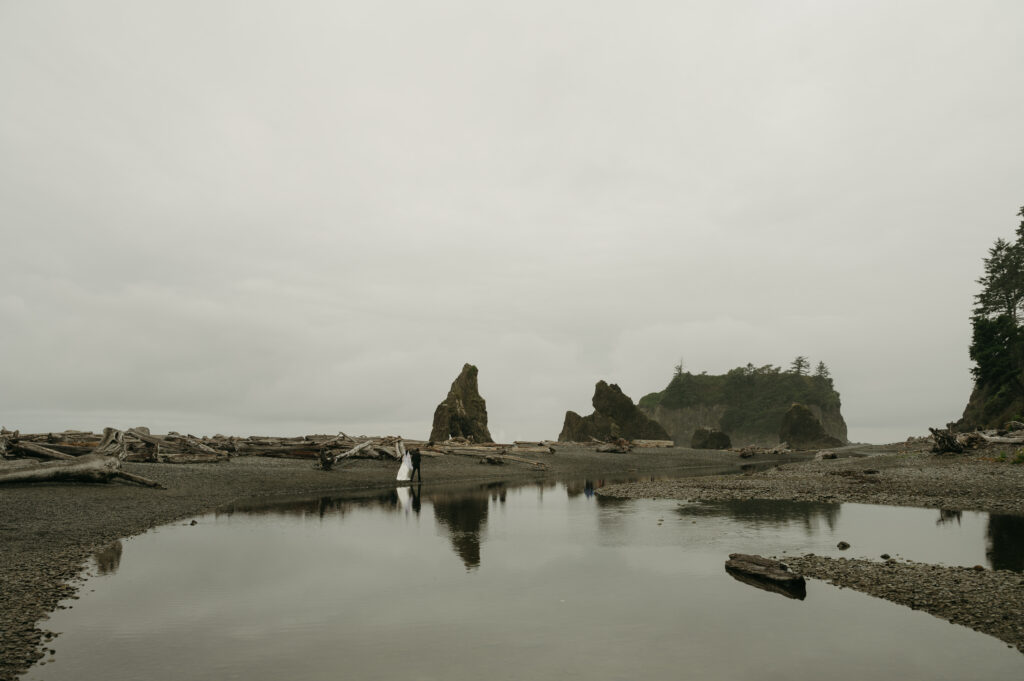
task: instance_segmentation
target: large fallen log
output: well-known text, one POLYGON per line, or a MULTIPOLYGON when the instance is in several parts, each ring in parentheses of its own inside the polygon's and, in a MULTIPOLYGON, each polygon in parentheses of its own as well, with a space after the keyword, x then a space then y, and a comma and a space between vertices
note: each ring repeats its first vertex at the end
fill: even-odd
POLYGON ((62 460, 73 460, 77 457, 29 442, 22 442, 20 441, 13 444, 12 449, 33 456, 39 456, 47 459, 62 460))
POLYGON ((991 436, 984 433, 977 434, 987 443, 996 444, 1024 444, 1024 437, 1014 436, 1013 437, 1007 436, 1002 437, 998 436, 991 436))
POLYGON ((163 489, 161 484, 149 479, 120 470, 121 462, 117 457, 98 454, 90 454, 75 458, 73 461, 50 461, 18 466, 15 470, 7 470, 8 466, 0 467, 0 484, 15 483, 58 482, 109 482, 115 479, 121 479, 151 487, 163 489))
POLYGON ((790 598, 802 600, 806 597, 806 584, 803 576, 792 573, 784 563, 756 555, 732 553, 725 564, 726 571, 737 580, 760 589, 781 594, 790 598))

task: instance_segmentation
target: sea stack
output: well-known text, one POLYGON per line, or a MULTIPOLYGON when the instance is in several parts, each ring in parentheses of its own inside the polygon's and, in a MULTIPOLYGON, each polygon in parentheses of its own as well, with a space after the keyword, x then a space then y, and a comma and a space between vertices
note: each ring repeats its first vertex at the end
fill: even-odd
POLYGON ((459 376, 455 379, 445 400, 439 404, 435 411, 430 439, 436 442, 442 442, 454 437, 463 437, 473 442, 482 443, 493 442, 487 426, 487 416, 485 400, 479 394, 477 378, 478 370, 475 365, 465 364, 459 376))
POLYGON ((609 384, 602 380, 597 383, 592 401, 595 410, 593 414, 583 417, 571 410, 566 413, 563 428, 559 436, 558 441, 577 441, 584 442, 592 438, 605 441, 620 438, 629 440, 638 439, 665 440, 671 439, 663 427, 646 416, 616 384, 609 384))

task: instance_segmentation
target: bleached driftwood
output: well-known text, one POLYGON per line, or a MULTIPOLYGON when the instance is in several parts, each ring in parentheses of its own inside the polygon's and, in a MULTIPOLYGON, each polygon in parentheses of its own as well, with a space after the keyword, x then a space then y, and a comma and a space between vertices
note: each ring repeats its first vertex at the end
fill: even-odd
POLYGON ((47 459, 58 460, 74 460, 76 457, 30 442, 20 442, 13 443, 10 447, 13 451, 18 451, 33 456, 39 456, 47 459))
POLYGON ((151 487, 164 488, 161 484, 147 478, 122 471, 121 467, 127 451, 121 431, 107 427, 104 432, 104 437, 95 453, 85 455, 69 460, 59 460, 0 467, 0 484, 10 483, 59 482, 108 482, 114 479, 121 479, 151 487))
POLYGON ((983 433, 979 433, 980 436, 985 442, 995 444, 1024 444, 1024 437, 1019 437, 1015 436, 1011 437, 990 436, 983 433))
POLYGON ((675 446, 675 443, 671 440, 652 440, 639 439, 635 440, 632 440, 631 444, 635 447, 644 448, 671 448, 675 446))
POLYGON ((509 454, 506 449, 490 447, 489 448, 475 447, 452 447, 450 448, 444 448, 446 454, 474 457, 479 458, 489 463, 495 463, 507 461, 515 461, 528 464, 543 469, 548 469, 547 463, 528 459, 509 454))

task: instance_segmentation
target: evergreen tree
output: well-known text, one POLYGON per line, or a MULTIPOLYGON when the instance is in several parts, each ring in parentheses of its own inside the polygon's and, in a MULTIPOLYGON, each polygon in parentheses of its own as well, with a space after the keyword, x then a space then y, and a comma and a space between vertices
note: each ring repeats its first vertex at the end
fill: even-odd
POLYGON ((832 380, 830 372, 828 368, 823 361, 819 361, 815 371, 815 377, 828 381, 832 380))
MULTIPOLYGON (((971 370, 977 385, 991 387, 997 390, 1009 389, 1018 394, 1024 394, 1021 375, 1024 370, 1024 330, 1021 325, 1024 314, 1024 220, 1016 230, 1017 239, 1011 242, 998 238, 984 261, 984 275, 976 281, 981 285, 981 290, 975 297, 972 319, 972 338, 969 355, 976 365, 971 370)), ((1017 215, 1024 218, 1024 206, 1017 215)))
POLYGON ((791 364, 790 372, 799 376, 807 375, 810 365, 806 356, 797 356, 791 364))

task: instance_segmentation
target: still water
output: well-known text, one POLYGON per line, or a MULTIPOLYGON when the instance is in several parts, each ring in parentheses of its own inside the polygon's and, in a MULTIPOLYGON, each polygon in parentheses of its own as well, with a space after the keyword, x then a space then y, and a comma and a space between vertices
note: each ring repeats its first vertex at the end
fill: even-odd
POLYGON ((592 494, 601 482, 542 486, 399 489, 366 499, 314 498, 235 507, 123 541, 99 555, 72 609, 56 612, 45 627, 62 633, 50 645, 57 653, 26 676, 40 681, 357 679, 407 680, 516 679, 882 679, 1024 679, 1024 656, 995 639, 866 595, 810 580, 802 602, 734 581, 722 568, 729 552, 802 553, 876 557, 882 553, 928 562, 1024 569, 1024 518, 847 504, 760 502, 684 505, 674 501, 618 500, 592 494), (853 545, 843 553, 834 547, 840 539, 853 545))

